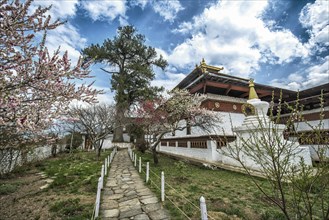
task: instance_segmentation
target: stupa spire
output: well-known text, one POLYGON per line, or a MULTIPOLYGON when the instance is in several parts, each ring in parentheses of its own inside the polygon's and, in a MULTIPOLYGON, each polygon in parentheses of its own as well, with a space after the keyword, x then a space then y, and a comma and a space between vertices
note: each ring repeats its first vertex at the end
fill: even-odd
POLYGON ((256 91, 254 87, 254 79, 250 79, 249 82, 249 98, 248 98, 249 100, 254 99, 259 99, 256 91))

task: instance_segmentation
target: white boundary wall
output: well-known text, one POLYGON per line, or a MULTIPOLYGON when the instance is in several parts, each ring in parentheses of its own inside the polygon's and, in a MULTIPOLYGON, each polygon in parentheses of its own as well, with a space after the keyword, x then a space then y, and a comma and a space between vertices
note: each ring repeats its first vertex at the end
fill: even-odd
MULTIPOLYGON (((206 162, 212 162, 223 163, 221 164, 237 167, 241 167, 241 164, 236 160, 225 155, 225 152, 227 152, 227 147, 222 147, 221 149, 217 149, 216 142, 208 139, 207 144, 207 148, 205 149, 198 148, 180 147, 173 147, 164 146, 162 145, 158 147, 158 151, 161 152, 181 156, 188 158, 197 159, 206 162)), ((299 146, 297 150, 298 150, 297 158, 301 157, 306 158, 310 158, 305 161, 306 164, 312 164, 310 154, 310 148, 307 146, 299 146)), ((260 171, 260 165, 256 164, 252 159, 246 156, 242 156, 246 165, 250 168, 254 170, 260 171)), ((295 164, 299 161, 291 161, 291 164, 295 164)), ((328 151, 327 153, 328 157, 329 157, 328 151)))
POLYGON ((190 144, 189 143, 187 148, 179 147, 178 148, 176 143, 176 147, 161 146, 157 149, 161 152, 166 152, 172 154, 183 156, 200 160, 211 162, 217 162, 221 160, 221 156, 217 151, 216 141, 208 140, 207 143, 207 149, 197 148, 190 148, 190 144))
MULTIPOLYGON (((13 169, 19 166, 23 165, 22 153, 20 151, 16 150, 4 149, 5 150, 0 150, 0 174, 10 173, 13 169)), ((52 156, 52 146, 50 145, 46 145, 44 146, 40 146, 35 148, 27 153, 24 162, 29 163, 27 162, 39 161, 47 158, 52 156)), ((63 152, 61 151, 65 150, 65 145, 57 145, 57 148, 56 153, 63 152)))

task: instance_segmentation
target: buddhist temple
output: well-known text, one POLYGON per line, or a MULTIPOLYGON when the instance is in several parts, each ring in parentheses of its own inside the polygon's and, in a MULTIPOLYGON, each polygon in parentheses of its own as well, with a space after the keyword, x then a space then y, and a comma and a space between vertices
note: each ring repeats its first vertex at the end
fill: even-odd
MULTIPOLYGON (((202 106, 221 115, 223 121, 220 125, 221 129, 211 134, 204 132, 197 128, 188 128, 182 131, 178 131, 163 138, 159 150, 165 152, 181 152, 178 154, 184 154, 192 149, 198 150, 191 153, 191 157, 195 157, 199 159, 206 159, 210 157, 204 150, 214 148, 219 149, 236 139, 232 127, 240 126, 246 117, 246 113, 244 107, 248 99, 257 98, 263 101, 273 104, 274 114, 277 114, 278 107, 281 99, 280 112, 280 123, 285 124, 291 114, 291 110, 287 108, 287 104, 293 105, 298 101, 302 117, 294 122, 290 131, 286 131, 286 138, 298 138, 299 144, 306 146, 318 146, 324 144, 328 145, 329 135, 329 83, 300 91, 296 91, 265 85, 256 83, 252 80, 238 77, 222 73, 223 68, 209 65, 203 60, 175 87, 181 89, 186 89, 192 94, 196 93, 205 94, 207 98, 202 104, 202 106), (320 120, 320 114, 322 123, 321 131, 323 136, 322 140, 309 138, 313 132, 309 125, 316 125, 320 120), (217 146, 211 146, 210 141, 215 141, 217 146), (322 96, 322 109, 320 98, 322 91, 322 96)), ((316 155, 311 158, 316 160, 316 155)))

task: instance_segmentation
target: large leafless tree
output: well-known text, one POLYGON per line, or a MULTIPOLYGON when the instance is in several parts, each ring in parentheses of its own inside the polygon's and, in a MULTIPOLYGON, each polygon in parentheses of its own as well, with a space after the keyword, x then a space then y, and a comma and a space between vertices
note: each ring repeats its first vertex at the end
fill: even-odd
POLYGON ((89 107, 80 107, 76 106, 71 108, 71 109, 69 114, 71 118, 70 122, 74 124, 75 129, 83 133, 86 133, 92 145, 96 151, 97 157, 99 157, 103 143, 106 137, 112 132, 113 132, 115 120, 115 115, 116 111, 115 106, 111 105, 103 104, 94 105, 89 107))

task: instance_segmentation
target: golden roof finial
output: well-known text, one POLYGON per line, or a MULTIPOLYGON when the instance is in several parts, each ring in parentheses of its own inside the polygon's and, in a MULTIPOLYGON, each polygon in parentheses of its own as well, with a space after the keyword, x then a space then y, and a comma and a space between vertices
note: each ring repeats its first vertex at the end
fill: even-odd
POLYGON ((249 100, 254 99, 259 99, 256 91, 254 87, 254 79, 251 78, 249 81, 249 100))
POLYGON ((202 65, 206 65, 205 59, 203 57, 202 60, 200 63, 202 65))
POLYGON ((207 67, 207 65, 203 57, 201 63, 200 61, 200 66, 202 73, 206 73, 207 67))

